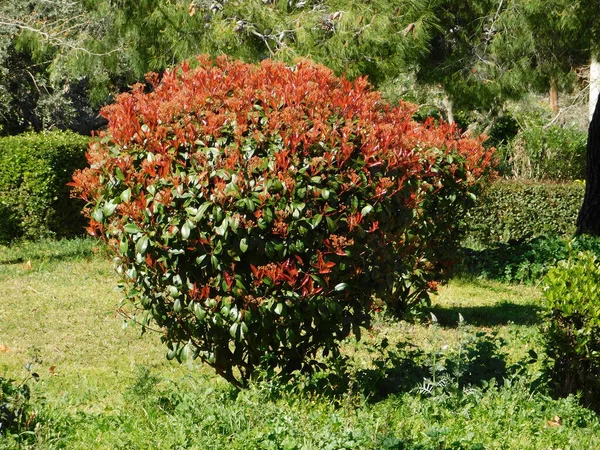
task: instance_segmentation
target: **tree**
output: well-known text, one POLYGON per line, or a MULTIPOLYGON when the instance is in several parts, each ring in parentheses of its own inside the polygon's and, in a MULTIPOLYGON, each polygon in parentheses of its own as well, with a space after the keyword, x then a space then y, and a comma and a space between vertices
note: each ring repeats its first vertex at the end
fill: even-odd
POLYGON ((112 43, 105 38, 111 34, 112 23, 107 13, 107 2, 75 2, 68 0, 25 1, 15 0, 6 0, 0 4, 0 105, 0 131, 5 134, 16 134, 29 129, 36 130, 56 128, 63 129, 70 128, 85 134, 98 127, 103 121, 97 117, 98 107, 107 101, 110 94, 116 92, 127 68, 119 59, 117 47, 107 47, 112 43))
POLYGON ((586 187, 584 199, 577 221, 577 234, 588 234, 600 236, 600 102, 596 101, 595 112, 589 126, 587 149, 587 168, 586 187))

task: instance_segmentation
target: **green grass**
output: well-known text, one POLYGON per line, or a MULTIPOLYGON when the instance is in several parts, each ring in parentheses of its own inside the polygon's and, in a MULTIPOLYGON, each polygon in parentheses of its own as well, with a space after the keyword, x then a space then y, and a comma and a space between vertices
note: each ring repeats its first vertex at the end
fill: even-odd
POLYGON ((439 323, 409 324, 378 320, 358 344, 350 339, 343 346, 349 361, 341 370, 351 374, 350 381, 335 372, 289 384, 259 382, 243 393, 235 391, 207 368, 195 363, 181 365, 167 361, 159 336, 151 332, 141 336, 137 328, 123 328, 123 320, 115 313, 120 297, 110 261, 97 255, 103 252, 88 240, 27 246, 0 250, 0 350, 0 373, 20 380, 28 375, 24 367, 35 356, 41 360, 32 367, 40 376, 38 383, 32 382, 34 406, 38 412, 38 424, 31 437, 0 439, 0 448, 133 449, 163 448, 232 449, 470 449, 600 449, 600 422, 597 416, 578 405, 575 398, 553 400, 541 385, 535 385, 540 363, 527 364, 529 349, 540 353, 537 310, 540 299, 539 289, 484 281, 456 281, 441 290, 432 311, 439 323), (459 312, 466 322, 458 325, 459 312), (561 425, 556 427, 555 416, 560 417, 561 425), (326 395, 337 388, 337 396, 326 395))

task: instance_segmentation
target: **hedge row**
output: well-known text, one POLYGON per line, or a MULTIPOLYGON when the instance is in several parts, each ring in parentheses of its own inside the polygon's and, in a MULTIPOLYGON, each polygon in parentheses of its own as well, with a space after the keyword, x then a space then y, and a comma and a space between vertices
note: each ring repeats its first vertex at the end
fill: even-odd
POLYGON ((80 212, 84 202, 70 198, 70 189, 67 185, 71 180, 74 171, 86 165, 85 153, 88 146, 89 138, 69 132, 50 132, 41 134, 32 133, 0 138, 0 243, 8 243, 17 239, 25 239, 34 240, 47 237, 69 237, 82 234, 85 223, 80 212))
POLYGON ((580 182, 561 184, 545 182, 526 183, 522 181, 498 181, 490 186, 480 198, 477 207, 470 210, 466 220, 467 237, 482 244, 490 244, 543 235, 571 235, 575 233, 577 216, 583 200, 585 185, 580 182))

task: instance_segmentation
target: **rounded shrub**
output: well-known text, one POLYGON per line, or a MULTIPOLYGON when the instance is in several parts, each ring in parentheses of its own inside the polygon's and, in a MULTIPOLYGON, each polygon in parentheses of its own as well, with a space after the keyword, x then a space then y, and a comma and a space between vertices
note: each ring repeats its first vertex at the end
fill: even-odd
POLYGON ((481 140, 461 138, 453 126, 413 122, 413 106, 389 107, 363 78, 352 81, 335 77, 330 70, 304 61, 292 67, 266 60, 257 66, 222 58, 214 60, 202 56, 192 69, 188 63, 159 75, 149 75, 150 90, 139 84, 102 112, 109 122, 108 129, 89 148, 90 167, 74 175, 74 186, 88 203, 89 231, 107 241, 117 254, 117 267, 127 286, 127 298, 142 310, 142 324, 152 321, 161 327, 170 359, 201 358, 232 383, 243 386, 259 366, 286 371, 309 367, 316 352, 338 352, 338 341, 353 333, 360 338, 360 327, 368 326, 374 300, 387 304, 392 312, 403 313, 424 300, 452 263, 449 250, 458 238, 455 220, 472 201, 479 185, 489 173, 492 154, 481 146, 481 140))
POLYGON ((30 133, 0 138, 0 243, 6 244, 19 240, 37 240, 50 237, 72 237, 84 234, 85 221, 81 215, 82 201, 70 198, 70 190, 67 186, 75 170, 86 166, 85 154, 90 138, 70 132, 55 131, 41 133, 30 133))

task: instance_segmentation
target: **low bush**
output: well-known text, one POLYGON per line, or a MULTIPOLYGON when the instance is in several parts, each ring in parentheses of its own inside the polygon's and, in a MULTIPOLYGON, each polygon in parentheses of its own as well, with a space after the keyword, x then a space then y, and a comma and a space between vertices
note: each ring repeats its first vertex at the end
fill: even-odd
POLYGON ((5 378, 0 375, 0 436, 4 436, 8 434, 13 434, 17 435, 30 428, 35 418, 35 414, 31 408, 30 403, 30 390, 27 382, 18 383, 14 380, 5 378))
POLYGON ((462 248, 463 257, 455 272, 458 276, 479 278, 511 283, 536 284, 542 282, 544 277, 550 269, 556 266, 559 261, 569 259, 569 244, 572 251, 590 251, 600 258, 600 238, 582 235, 572 238, 556 236, 543 236, 506 243, 501 243, 485 248, 476 250, 469 248, 462 248))
POLYGON ((562 396, 579 393, 585 405, 600 411, 600 266, 595 255, 589 252, 581 252, 576 256, 559 264, 556 268, 550 270, 545 280, 547 285, 544 291, 543 331, 546 341, 546 351, 550 360, 549 375, 554 384, 557 394, 562 396))
POLYGON ((16 136, 0 138, 0 243, 8 243, 18 239, 35 240, 48 237, 70 237, 83 234, 85 222, 81 219, 81 210, 84 203, 79 200, 70 198, 70 189, 66 186, 75 170, 85 167, 85 152, 89 142, 88 138, 68 132, 49 132, 36 134, 32 133, 16 136))
POLYGON ((154 88, 148 94, 140 84, 102 112, 109 121, 108 132, 92 145, 88 156, 91 167, 75 175, 74 185, 89 204, 90 232, 105 239, 118 256, 118 268, 127 285, 127 297, 143 310, 141 323, 156 322, 163 330, 169 358, 202 358, 231 382, 243 387, 259 365, 288 372, 307 366, 318 351, 337 353, 339 340, 369 324, 374 293, 399 316, 426 299, 454 261, 458 239, 456 220, 471 203, 490 170, 492 154, 477 139, 461 138, 453 126, 413 122, 411 105, 387 106, 362 78, 352 82, 335 77, 330 70, 304 61, 294 68, 265 60, 259 67, 222 58, 213 61, 203 56, 194 70, 186 64, 164 74, 160 82, 155 74, 147 78, 154 88))
POLYGON ((476 207, 468 211, 466 218, 466 235, 468 239, 484 245, 492 245, 496 243, 518 240, 544 235, 557 235, 570 236, 575 233, 577 217, 583 200, 585 185, 579 182, 561 184, 548 182, 521 182, 504 180, 495 182, 480 196, 476 207))
POLYGON ((574 128, 555 126, 546 127, 538 125, 533 125, 520 131, 514 139, 504 147, 505 175, 519 179, 532 180, 544 180, 563 181, 580 180, 585 178, 587 133, 574 128))

